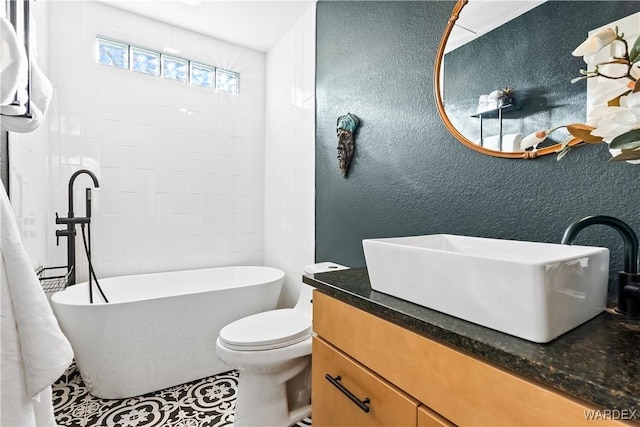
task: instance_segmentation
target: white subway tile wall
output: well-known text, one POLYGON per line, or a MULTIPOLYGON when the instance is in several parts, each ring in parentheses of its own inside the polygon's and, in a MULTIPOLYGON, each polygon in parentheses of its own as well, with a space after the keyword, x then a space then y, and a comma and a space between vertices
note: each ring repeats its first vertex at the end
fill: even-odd
MULTIPOLYGON (((97 173, 101 188, 93 192, 92 247, 94 266, 99 277, 220 265, 263 264, 279 267, 287 273, 282 303, 289 306, 295 301, 303 265, 314 262, 314 106, 315 9, 314 5, 267 55, 167 25, 94 2, 37 2, 39 62, 54 85, 54 96, 47 121, 35 134, 11 135, 12 201, 29 255, 35 264, 55 265, 66 264, 66 241, 56 248, 54 214, 67 215, 67 181, 81 167, 97 173), (97 64, 95 60, 95 35, 126 41, 161 51, 166 45, 180 50, 180 56, 240 72, 242 79, 240 96, 97 64)), ((86 176, 76 180, 75 215, 84 215, 84 190, 91 182, 86 176)), ((78 238, 78 280, 87 280, 88 267, 78 238)))
POLYGON ((280 306, 289 306, 296 301, 304 265, 314 262, 315 253, 314 222, 315 212, 315 5, 307 11, 293 28, 267 54, 266 154, 265 211, 265 263, 280 268, 287 273, 280 301, 280 306))
MULTIPOLYGON (((255 222, 254 211, 224 219, 227 209, 221 205, 254 206, 255 191, 264 192, 264 139, 265 55, 94 2, 52 2, 49 7, 51 77, 59 95, 50 136, 61 140, 60 157, 51 160, 50 170, 58 170, 56 187, 63 190, 71 173, 81 167, 93 170, 100 180, 100 189, 94 192, 92 235, 94 266, 99 277, 230 264, 264 264, 264 224, 255 222), (98 64, 95 59, 95 35, 126 41, 158 51, 167 46, 179 49, 182 56, 236 70, 242 74, 243 93, 236 95, 98 64), (217 228, 206 225, 222 221, 230 226, 217 228), (251 131, 236 132, 232 123, 251 131), (205 186, 212 181, 229 185, 205 186), (252 189, 240 193, 235 187, 252 189), (245 146, 249 156, 239 149, 245 146)), ((49 262, 65 264, 64 247, 55 247, 52 216, 49 237, 49 262)), ((81 177, 76 182, 76 214, 84 213, 84 189, 90 182, 81 177)), ((67 215, 66 191, 58 191, 49 209, 67 215)), ((86 280, 88 267, 80 248, 77 252, 79 280, 86 280)))

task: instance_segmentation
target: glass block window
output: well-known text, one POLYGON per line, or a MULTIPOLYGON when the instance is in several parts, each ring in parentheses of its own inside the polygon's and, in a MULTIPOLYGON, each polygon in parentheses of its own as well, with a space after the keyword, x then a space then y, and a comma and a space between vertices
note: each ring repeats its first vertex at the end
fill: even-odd
POLYGON ((160 53, 155 52, 137 47, 131 46, 131 70, 156 76, 160 76, 160 53))
POLYGON ((191 83, 199 86, 208 87, 213 87, 215 78, 215 68, 207 65, 191 62, 190 65, 190 75, 191 83))
POLYGON ((189 61, 174 57, 166 55, 161 55, 162 71, 162 77, 170 79, 184 82, 188 82, 189 76, 188 69, 189 71, 189 61))
POLYGON ((217 69, 216 67, 161 53, 157 51, 136 46, 123 42, 111 40, 96 36, 97 59, 98 63, 169 79, 208 88, 213 88, 235 94, 239 94, 240 74, 231 70, 217 69))
POLYGON ((98 63, 125 69, 129 69, 129 46, 125 44, 99 38, 96 38, 97 58, 98 63))
POLYGON ((216 69, 216 87, 217 89, 237 94, 239 93, 239 74, 235 72, 220 69, 216 69))

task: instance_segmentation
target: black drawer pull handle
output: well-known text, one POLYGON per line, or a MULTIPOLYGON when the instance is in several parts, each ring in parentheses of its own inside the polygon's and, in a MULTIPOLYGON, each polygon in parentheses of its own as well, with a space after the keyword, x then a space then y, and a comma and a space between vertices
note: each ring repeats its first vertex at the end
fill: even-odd
POLYGON ((339 376, 333 377, 329 374, 326 374, 325 377, 329 382, 337 388, 344 394, 361 409, 367 414, 370 410, 368 405, 371 399, 367 398, 361 401, 343 385, 340 383, 341 377, 339 376))

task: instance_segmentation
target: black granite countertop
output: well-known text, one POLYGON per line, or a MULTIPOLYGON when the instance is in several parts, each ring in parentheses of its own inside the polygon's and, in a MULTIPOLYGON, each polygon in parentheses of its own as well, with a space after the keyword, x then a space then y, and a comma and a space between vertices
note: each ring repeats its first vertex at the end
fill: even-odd
POLYGON ((372 290, 366 268, 355 269, 305 275, 302 281, 329 295, 363 310, 418 333, 480 357, 486 360, 584 400, 594 403, 604 409, 638 411, 635 418, 640 421, 640 320, 628 318, 608 310, 580 326, 545 344, 537 344, 484 327, 372 290))

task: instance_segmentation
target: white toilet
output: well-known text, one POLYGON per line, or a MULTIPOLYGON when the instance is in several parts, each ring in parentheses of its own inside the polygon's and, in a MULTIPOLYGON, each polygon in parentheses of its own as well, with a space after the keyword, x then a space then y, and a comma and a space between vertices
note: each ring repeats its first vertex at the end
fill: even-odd
MULTIPOLYGON (((312 287, 301 283, 301 291, 295 308, 274 310, 256 314, 235 321, 222 328, 216 343, 216 352, 220 359, 229 366, 240 371, 234 421, 234 427, 282 426, 286 427, 311 414, 310 395, 310 376, 312 317, 312 287)), ((316 273, 348 269, 349 268, 334 263, 326 262, 306 266, 303 273, 316 273)))

